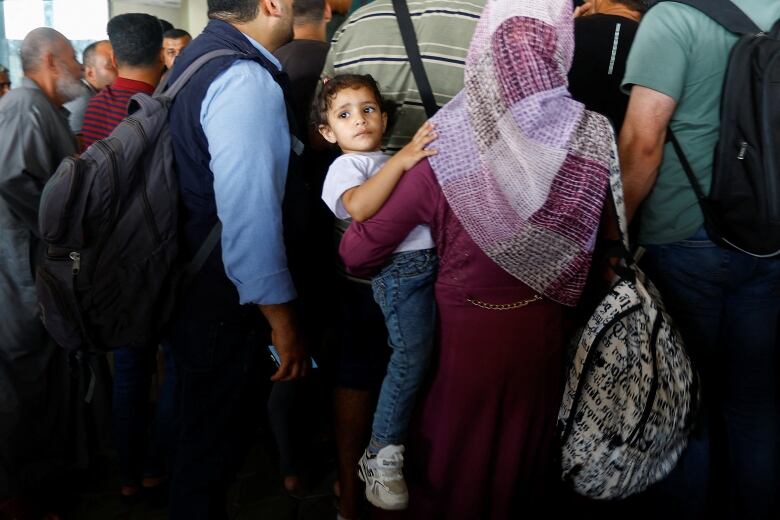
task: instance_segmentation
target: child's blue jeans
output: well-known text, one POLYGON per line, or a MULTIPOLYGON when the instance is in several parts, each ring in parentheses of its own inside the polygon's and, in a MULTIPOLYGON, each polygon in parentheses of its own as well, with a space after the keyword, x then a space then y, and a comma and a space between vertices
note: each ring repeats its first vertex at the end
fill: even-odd
POLYGON ((388 343, 393 350, 382 386, 374 418, 370 451, 376 451, 389 444, 402 444, 405 439, 417 391, 425 375, 433 348, 436 316, 434 289, 438 260, 434 249, 400 252, 393 256, 390 263, 372 281, 374 296, 384 315, 388 333, 388 343))

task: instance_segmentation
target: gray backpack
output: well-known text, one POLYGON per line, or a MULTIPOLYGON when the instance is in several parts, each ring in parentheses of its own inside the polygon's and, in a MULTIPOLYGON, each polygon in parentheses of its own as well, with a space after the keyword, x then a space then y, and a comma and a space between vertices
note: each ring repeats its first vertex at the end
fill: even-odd
POLYGON ((178 287, 197 272, 213 250, 220 237, 220 225, 215 227, 189 264, 182 266, 177 263, 179 194, 168 122, 169 108, 174 97, 200 67, 213 58, 239 53, 218 49, 199 58, 162 94, 132 96, 128 111, 131 115, 124 119, 106 139, 96 141, 79 157, 66 157, 45 185, 39 207, 39 232, 47 248, 45 259, 37 270, 36 283, 44 324, 55 341, 68 350, 109 350, 124 346, 145 345, 158 341, 172 313, 178 287))

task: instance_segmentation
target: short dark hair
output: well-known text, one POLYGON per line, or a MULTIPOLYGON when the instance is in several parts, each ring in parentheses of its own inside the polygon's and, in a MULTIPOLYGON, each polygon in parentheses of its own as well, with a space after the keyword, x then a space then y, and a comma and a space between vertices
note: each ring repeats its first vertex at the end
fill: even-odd
POLYGON ((633 10, 641 13, 645 13, 652 6, 657 3, 657 0, 615 0, 616 2, 624 5, 633 10))
POLYGON ((259 12, 259 0, 208 0, 208 17, 212 19, 217 19, 231 23, 242 23, 251 21, 255 19, 259 12))
POLYGON ((82 55, 82 61, 84 65, 92 65, 96 54, 98 45, 102 43, 111 43, 107 40, 100 40, 92 43, 85 48, 82 55))
POLYGON ((293 4, 294 23, 304 23, 321 22, 324 17, 326 2, 326 0, 295 0, 293 4))
POLYGON ((161 26, 162 30, 163 33, 170 30, 174 28, 173 24, 168 21, 164 19, 158 18, 159 22, 161 26))
POLYGON ((182 29, 175 28, 165 31, 163 34, 163 39, 171 39, 188 38, 192 39, 191 35, 186 31, 182 29))
POLYGON ((128 13, 116 16, 109 20, 107 30, 117 64, 131 66, 144 66, 154 64, 159 58, 162 45, 162 28, 157 18, 148 14, 138 13, 128 13))
POLYGON ((319 93, 315 107, 316 113, 312 116, 318 125, 328 123, 327 116, 333 101, 337 94, 341 91, 348 88, 357 89, 363 87, 370 89, 381 112, 386 112, 385 102, 382 97, 378 84, 371 75, 343 74, 334 77, 325 83, 319 93))

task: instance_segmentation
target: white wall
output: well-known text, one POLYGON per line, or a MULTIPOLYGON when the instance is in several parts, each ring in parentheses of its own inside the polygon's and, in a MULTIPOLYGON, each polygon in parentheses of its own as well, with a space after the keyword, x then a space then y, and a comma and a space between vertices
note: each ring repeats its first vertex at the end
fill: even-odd
POLYGON ((181 6, 182 24, 182 28, 186 29, 194 38, 201 32, 208 22, 207 13, 207 0, 182 0, 181 6))
POLYGON ((159 5, 153 5, 154 2, 147 3, 143 1, 110 0, 110 16, 131 12, 138 12, 147 13, 168 20, 177 28, 185 29, 194 37, 200 33, 208 22, 207 13, 207 0, 181 0, 179 8, 159 5))
POLYGON ((110 0, 110 16, 112 17, 120 14, 129 13, 146 13, 167 20, 177 28, 182 28, 182 23, 181 8, 173 8, 126 1, 122 0, 110 0))

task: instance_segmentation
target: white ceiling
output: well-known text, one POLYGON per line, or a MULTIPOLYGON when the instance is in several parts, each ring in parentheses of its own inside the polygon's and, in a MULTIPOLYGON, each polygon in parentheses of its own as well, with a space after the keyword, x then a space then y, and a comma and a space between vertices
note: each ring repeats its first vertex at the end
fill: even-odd
POLYGON ((145 4, 155 6, 173 8, 179 8, 181 5, 181 0, 114 0, 114 2, 124 3, 128 3, 145 4))

